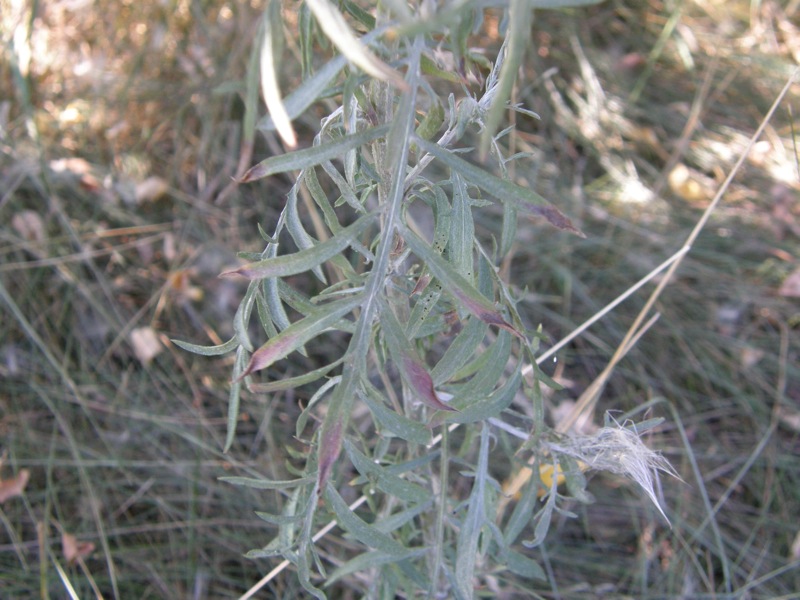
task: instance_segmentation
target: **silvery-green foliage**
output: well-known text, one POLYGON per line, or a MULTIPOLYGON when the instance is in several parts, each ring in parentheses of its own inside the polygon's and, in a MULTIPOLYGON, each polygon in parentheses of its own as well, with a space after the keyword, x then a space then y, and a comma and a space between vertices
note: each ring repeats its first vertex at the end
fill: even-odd
POLYGON ((539 337, 525 328, 508 285, 498 275, 498 266, 515 235, 517 224, 537 220, 578 236, 581 232, 552 202, 507 178, 500 120, 508 109, 531 112, 507 103, 529 39, 535 8, 553 8, 590 3, 582 0, 455 0, 383 1, 377 9, 349 1, 305 0, 296 19, 304 82, 284 96, 278 86, 284 29, 279 0, 269 1, 258 46, 263 94, 269 111, 258 127, 278 133, 290 148, 297 143, 292 121, 322 97, 339 104, 323 119, 311 146, 264 160, 245 173, 242 184, 276 174, 293 173, 297 177, 262 253, 224 275, 251 281, 234 320, 234 339, 215 348, 181 344, 186 349, 210 356, 235 352, 226 451, 234 440, 242 387, 263 393, 300 386, 313 391, 293 433, 310 442, 294 479, 275 481, 231 477, 231 484, 282 491, 285 499, 281 514, 258 514, 277 529, 275 537, 250 556, 281 556, 294 565, 302 586, 315 597, 324 597, 323 587, 357 572, 371 572, 368 595, 389 598, 396 594, 470 598, 486 574, 512 572, 521 577, 545 577, 520 539, 525 530, 539 543, 562 498, 555 486, 546 489, 538 477, 531 477, 508 515, 499 510, 502 478, 510 475, 514 452, 503 442, 505 431, 495 426, 513 403, 528 403, 526 430, 531 432, 519 461, 561 463, 574 497, 585 498, 578 462, 602 455, 553 442, 544 421, 539 372, 523 378, 522 365, 533 365, 539 337), (331 336, 347 340, 347 350, 316 369, 284 381, 269 379, 269 368, 279 361, 321 346, 331 336), (311 537, 329 518, 335 518, 357 551, 332 570, 326 570, 311 537), (480 27, 485 7, 503 12, 507 38, 493 62, 466 43, 480 27), (494 247, 486 248, 476 236, 475 213, 483 210, 502 216, 494 247), (353 512, 341 493, 349 485, 366 494, 365 508, 353 512), (372 421, 353 429, 350 415, 365 406, 372 421), (260 347, 250 338, 254 320, 265 333, 260 347), (336 52, 319 65, 319 48, 336 52), (478 141, 479 152, 469 153, 470 140, 478 141), (308 278, 305 285, 291 286, 298 276, 308 278))

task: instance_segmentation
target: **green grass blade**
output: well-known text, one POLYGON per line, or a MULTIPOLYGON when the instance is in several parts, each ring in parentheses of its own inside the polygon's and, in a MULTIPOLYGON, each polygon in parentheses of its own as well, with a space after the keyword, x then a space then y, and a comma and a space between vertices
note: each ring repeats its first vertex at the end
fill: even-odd
POLYGON ((470 494, 467 512, 462 523, 458 535, 455 564, 455 579, 460 598, 472 599, 474 594, 473 579, 475 575, 475 569, 479 542, 485 518, 485 486, 488 473, 489 435, 489 425, 484 424, 481 431, 479 455, 472 490, 470 494))

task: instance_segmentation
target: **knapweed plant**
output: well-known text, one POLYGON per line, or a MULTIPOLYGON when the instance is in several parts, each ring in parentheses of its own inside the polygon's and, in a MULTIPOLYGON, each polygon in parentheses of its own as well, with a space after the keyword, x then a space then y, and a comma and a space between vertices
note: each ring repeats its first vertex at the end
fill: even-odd
POLYGON ((587 3, 551 0, 386 0, 371 8, 349 0, 304 0, 292 21, 304 77, 299 87, 283 98, 277 78, 288 24, 278 0, 271 0, 266 8, 259 46, 261 85, 268 112, 259 127, 276 132, 290 149, 298 144, 291 121, 322 98, 335 109, 321 120, 312 145, 264 160, 242 176, 241 185, 283 172, 295 178, 278 221, 264 234, 266 248, 223 276, 249 279, 249 285, 234 320, 235 337, 219 347, 181 346, 207 356, 235 352, 230 398, 227 447, 234 441, 242 386, 259 395, 299 387, 308 399, 285 443, 292 448, 291 480, 230 478, 231 483, 278 491, 283 501, 280 514, 258 513, 277 529, 274 538, 250 555, 282 557, 295 567, 302 587, 318 598, 332 582, 347 576, 369 597, 470 597, 492 577, 544 578, 544 572, 527 550, 542 543, 552 518, 567 498, 587 501, 583 471, 593 468, 609 469, 649 481, 652 469, 666 467, 630 429, 611 422, 592 438, 568 437, 546 425, 541 388, 554 385, 535 366, 540 334, 523 323, 512 288, 498 273, 519 227, 537 220, 579 237, 583 233, 558 207, 508 176, 508 164, 529 156, 509 151, 501 121, 510 111, 537 116, 509 100, 530 36, 535 9, 587 3), (490 8, 505 39, 493 59, 470 45, 490 8), (313 537, 332 518, 346 533, 348 541, 323 561, 313 537), (316 359, 317 368, 289 378, 275 377, 273 366, 300 353, 316 359), (475 215, 485 210, 498 230, 476 233, 475 215), (522 468, 513 496, 501 484, 522 468), (355 511, 342 497, 364 495, 355 511))

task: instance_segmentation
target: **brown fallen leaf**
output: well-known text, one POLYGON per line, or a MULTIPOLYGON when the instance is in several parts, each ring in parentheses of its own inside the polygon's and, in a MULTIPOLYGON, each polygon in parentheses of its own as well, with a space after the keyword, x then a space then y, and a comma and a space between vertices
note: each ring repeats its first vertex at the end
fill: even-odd
POLYGON ((170 190, 169 182, 161 178, 153 176, 146 179, 136 185, 135 192, 135 199, 137 204, 140 205, 160 200, 167 196, 170 190))
POLYGON ((68 564, 72 565, 88 557, 95 550, 95 544, 91 542, 79 542, 73 534, 63 533, 61 538, 62 546, 62 552, 68 564))
POLYGON ((149 364, 153 358, 163 351, 163 347, 158 338, 158 336, 154 329, 150 327, 140 327, 131 331, 130 336, 130 341, 136 356, 143 365, 149 364))
POLYGON ((22 495, 30 477, 30 473, 28 469, 21 469, 17 475, 11 479, 5 480, 0 480, 0 503, 3 503, 7 500, 13 497, 22 495))
POLYGON ((45 226, 41 217, 36 211, 30 210, 24 210, 12 216, 11 225, 18 235, 27 241, 40 245, 45 241, 45 226))

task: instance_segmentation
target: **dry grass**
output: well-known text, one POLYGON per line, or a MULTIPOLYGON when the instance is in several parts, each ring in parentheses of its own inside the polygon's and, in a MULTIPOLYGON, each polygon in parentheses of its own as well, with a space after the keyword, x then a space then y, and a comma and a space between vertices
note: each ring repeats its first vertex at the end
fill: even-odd
MULTIPOLYGON (((0 67, 0 373, 0 437, 3 441, 3 480, 28 469, 31 477, 23 495, 5 500, 0 511, 0 597, 63 596, 68 581, 79 597, 148 597, 236 597, 274 565, 241 557, 246 550, 262 546, 270 530, 251 513, 270 510, 276 496, 217 482, 219 475, 260 474, 283 480, 294 441, 288 440, 304 390, 268 397, 247 395, 234 449, 223 456, 229 360, 196 358, 170 346, 170 337, 215 344, 225 340, 242 290, 216 276, 242 250, 260 246, 255 224, 272 224, 282 202, 283 182, 230 188, 230 177, 277 148, 276 140, 253 137, 246 99, 247 65, 258 9, 232 5, 51 2, 41 6, 26 41, 27 7, 2 1, 4 54, 0 67), (94 553, 68 564, 60 544, 64 531, 96 546, 94 553), (140 354, 150 346, 161 351, 151 359, 140 354)), ((536 591, 545 597, 790 597, 799 587, 796 513, 800 507, 800 386, 797 301, 786 283, 799 268, 800 182, 792 121, 798 95, 794 88, 657 306, 663 316, 617 368, 597 408, 667 417, 666 423, 645 439, 668 457, 686 483, 667 482, 663 493, 673 527, 669 529, 624 481, 603 475, 591 483, 595 504, 574 507, 580 518, 556 523, 540 555, 553 581, 536 591)), ((535 151, 534 161, 516 164, 514 172, 579 220, 589 236, 585 243, 533 227, 523 228, 508 273, 526 299, 520 306, 532 327, 540 322, 553 341, 561 337, 678 249, 800 58, 799 3, 614 1, 564 14, 538 12, 527 72, 516 96, 542 120, 519 119, 515 145, 535 151)), ((576 398, 606 363, 644 300, 631 299, 558 354, 550 368, 568 384, 551 402, 576 398)), ((500 573, 496 597, 531 597, 531 589, 500 573)), ((274 581, 267 597, 298 597, 293 576, 274 581)), ((356 596, 357 584, 337 583, 337 596, 356 596)), ((315 126, 311 115, 298 126, 301 139, 315 126)), ((327 553, 351 542, 334 536, 327 553)))

